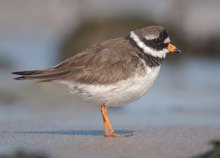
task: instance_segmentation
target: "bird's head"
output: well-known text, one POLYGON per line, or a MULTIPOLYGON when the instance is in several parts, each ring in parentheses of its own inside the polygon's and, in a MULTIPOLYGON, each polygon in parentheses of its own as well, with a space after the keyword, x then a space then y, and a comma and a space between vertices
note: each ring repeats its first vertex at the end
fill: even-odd
POLYGON ((154 57, 163 58, 165 58, 168 52, 169 53, 178 53, 182 52, 178 49, 172 44, 167 32, 162 26, 149 26, 141 29, 138 29, 130 32, 130 36, 129 36, 136 44, 139 48, 143 50, 143 52, 150 55, 154 57))

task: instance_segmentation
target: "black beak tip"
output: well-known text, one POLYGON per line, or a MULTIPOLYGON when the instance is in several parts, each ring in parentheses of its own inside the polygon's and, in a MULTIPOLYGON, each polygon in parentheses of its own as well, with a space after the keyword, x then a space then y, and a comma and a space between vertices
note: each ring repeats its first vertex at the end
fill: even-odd
POLYGON ((177 54, 182 53, 179 49, 178 50, 177 48, 174 52, 175 53, 179 53, 177 54))

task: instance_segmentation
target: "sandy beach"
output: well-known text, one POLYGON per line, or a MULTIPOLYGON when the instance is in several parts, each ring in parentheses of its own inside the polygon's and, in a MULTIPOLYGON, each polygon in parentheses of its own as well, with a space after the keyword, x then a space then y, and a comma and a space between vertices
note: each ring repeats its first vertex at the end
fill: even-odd
MULTIPOLYGON (((94 158, 104 157, 115 158, 115 157, 120 158, 146 157, 153 158, 188 158, 205 152, 212 148, 208 143, 211 139, 219 138, 219 134, 220 128, 190 127, 147 127, 149 128, 138 129, 134 130, 134 136, 127 138, 112 139, 110 138, 103 138, 102 131, 90 129, 61 129, 61 128, 24 131, 9 131, 1 132, 0 135, 1 140, 0 142, 1 146, 0 148, 1 152, 12 151, 12 149, 22 149, 26 151, 39 152, 47 153, 51 157, 58 158, 62 157, 63 158, 77 157, 94 158)), ((123 130, 120 132, 129 132, 129 130, 123 130)))

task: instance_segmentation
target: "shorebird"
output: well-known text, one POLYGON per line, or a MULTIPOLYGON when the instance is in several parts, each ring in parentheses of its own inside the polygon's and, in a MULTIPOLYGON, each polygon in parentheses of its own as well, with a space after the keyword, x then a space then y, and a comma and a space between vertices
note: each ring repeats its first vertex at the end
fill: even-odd
POLYGON ((153 84, 158 75, 162 61, 163 61, 168 53, 180 53, 180 50, 175 47, 171 42, 167 32, 162 26, 148 26, 143 28, 131 31, 127 36, 108 40, 95 44, 90 47, 67 59, 56 66, 43 70, 37 70, 13 72, 16 75, 21 75, 15 80, 35 80, 38 82, 54 82, 66 87, 71 94, 81 97, 90 103, 98 105, 101 107, 101 113, 103 118, 104 128, 104 137, 123 137, 128 135, 117 134, 114 130, 109 119, 107 111, 107 106, 118 106, 130 103, 138 99, 148 92, 148 91, 153 84))

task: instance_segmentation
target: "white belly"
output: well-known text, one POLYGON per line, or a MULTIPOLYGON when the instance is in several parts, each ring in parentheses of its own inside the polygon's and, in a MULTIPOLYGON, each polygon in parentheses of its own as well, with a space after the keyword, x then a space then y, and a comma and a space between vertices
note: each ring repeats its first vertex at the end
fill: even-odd
POLYGON ((75 83, 77 82, 69 81, 58 81, 58 83, 60 83, 66 87, 73 95, 76 95, 81 97, 90 103, 98 105, 106 104, 108 106, 118 106, 126 104, 134 101, 138 99, 144 95, 150 88, 153 84, 155 80, 158 75, 160 68, 160 67, 150 69, 146 69, 146 75, 140 76, 135 76, 126 80, 120 81, 116 83, 107 85, 97 85, 79 84, 75 83))

